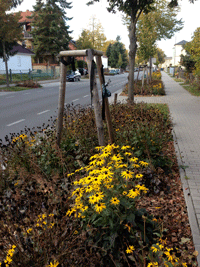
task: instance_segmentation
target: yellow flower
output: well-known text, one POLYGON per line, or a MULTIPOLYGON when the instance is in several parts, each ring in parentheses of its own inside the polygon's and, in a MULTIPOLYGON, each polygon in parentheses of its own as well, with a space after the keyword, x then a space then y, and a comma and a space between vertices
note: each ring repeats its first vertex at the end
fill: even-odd
POLYGON ((114 197, 110 200, 111 204, 116 205, 118 205, 120 203, 120 199, 119 201, 116 197, 114 197))
POLYGON ((95 205, 95 208, 96 212, 100 213, 102 210, 106 208, 106 207, 105 203, 99 203, 95 205))
POLYGON ((122 145, 121 150, 126 150, 132 147, 128 146, 123 146, 122 145))
POLYGON ((96 201, 97 203, 104 198, 103 192, 98 192, 94 195, 96 199, 96 201))
POLYGON ((133 164, 132 166, 135 168, 140 168, 140 165, 138 164, 133 164))
POLYGON ((152 246, 151 249, 152 251, 156 253, 159 249, 156 247, 152 246))
POLYGON ((139 161, 139 164, 145 167, 148 166, 148 163, 143 161, 139 161))
POLYGON ((170 252, 172 249, 165 248, 168 250, 163 253, 168 257, 168 261, 172 261, 173 259, 173 255, 170 254, 170 252))
POLYGON ((96 201, 96 199, 94 195, 93 195, 89 197, 89 203, 94 204, 96 201))
POLYGON ((140 191, 144 191, 144 193, 147 193, 148 189, 149 188, 147 188, 143 185, 136 185, 135 187, 140 191))
POLYGON ((55 259, 53 263, 51 261, 50 264, 48 267, 57 267, 59 265, 59 261, 58 263, 55 259))
POLYGON ((131 162, 136 163, 138 160, 138 158, 134 157, 135 158, 131 158, 130 161, 131 162))
POLYGON ((134 173, 128 170, 124 171, 121 173, 121 174, 123 178, 127 179, 131 179, 132 178, 134 173))
POLYGON ((31 228, 30 227, 27 231, 27 233, 29 233, 34 229, 31 228))
POLYGON ((42 214, 42 217, 43 219, 46 218, 46 214, 42 214))
POLYGON ((83 212, 87 210, 88 208, 88 206, 83 206, 85 207, 81 208, 82 213, 83 212))
POLYGON ((130 156, 133 155, 129 152, 128 152, 123 153, 127 156, 130 156))
POLYGON ((134 191, 132 188, 130 191, 129 189, 129 192, 127 196, 127 197, 135 199, 133 198, 135 198, 139 195, 140 195, 139 191, 137 190, 134 191))
POLYGON ((125 227, 127 227, 129 232, 130 232, 131 228, 132 227, 127 224, 125 224, 125 227))
POLYGON ((142 178, 143 176, 143 174, 136 174, 135 178, 136 177, 138 179, 142 178))
POLYGON ((147 267, 158 267, 158 263, 156 262, 150 262, 152 263, 148 263, 147 267))
POLYGON ((127 246, 126 252, 127 254, 131 254, 135 249, 134 246, 129 246, 128 248, 127 246))
POLYGON ((113 185, 109 185, 109 184, 104 186, 108 189, 111 189, 115 186, 113 185))
POLYGON ((122 164, 118 165, 118 168, 127 168, 128 165, 126 164, 122 164))
POLYGON ((127 192, 125 191, 124 190, 122 194, 124 195, 127 195, 127 192))

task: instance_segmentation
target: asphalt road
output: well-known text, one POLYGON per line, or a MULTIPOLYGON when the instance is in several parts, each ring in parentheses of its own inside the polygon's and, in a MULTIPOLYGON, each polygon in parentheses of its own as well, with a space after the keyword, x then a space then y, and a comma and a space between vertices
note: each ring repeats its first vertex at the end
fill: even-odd
MULTIPOLYGON (((53 82, 42 84, 42 88, 26 90, 27 91, 12 92, 4 94, 5 93, 0 93, 0 139, 5 140, 5 136, 13 133, 17 134, 24 130, 26 127, 31 129, 35 128, 37 131, 37 126, 41 128, 44 123, 46 127, 46 125, 50 123, 51 117, 54 119, 57 117, 57 113, 59 90, 59 81, 53 81, 53 82)), ((72 103, 74 104, 87 105, 91 103, 89 80, 87 79, 81 79, 81 82, 67 82, 66 87, 65 104, 72 103)), ((127 73, 114 76, 105 76, 106 82, 109 78, 111 82, 108 87, 108 88, 113 94, 123 88, 127 81, 128 74, 127 73)), ((100 87, 98 83, 99 94, 100 92, 100 87)))

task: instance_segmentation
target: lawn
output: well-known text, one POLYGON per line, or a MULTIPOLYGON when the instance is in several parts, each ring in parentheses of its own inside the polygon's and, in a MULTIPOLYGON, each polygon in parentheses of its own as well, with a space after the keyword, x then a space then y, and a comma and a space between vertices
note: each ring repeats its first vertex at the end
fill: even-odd
POLYGON ((37 81, 29 80, 28 80, 21 82, 17 82, 15 86, 3 87, 0 88, 0 91, 5 92, 20 91, 32 89, 42 87, 37 81))
POLYGON ((190 93, 195 96, 200 96, 200 85, 198 81, 192 81, 194 82, 189 81, 191 82, 185 80, 185 79, 178 78, 174 78, 175 81, 181 83, 181 86, 185 89, 190 93))
POLYGON ((99 148, 93 109, 67 105, 64 116, 64 128, 60 148, 56 144, 55 126, 35 129, 26 129, 26 133, 16 136, 12 136, 7 139, 7 145, 1 145, 0 155, 2 164, 0 171, 0 210, 1 214, 0 243, 1 248, 0 255, 2 263, 9 260, 9 266, 111 266, 134 267, 169 266, 196 266, 196 254, 193 243, 173 144, 170 119, 167 105, 149 105, 142 103, 133 105, 119 104, 110 106, 112 121, 115 134, 115 144, 110 144, 106 124, 104 126, 106 146, 99 148))

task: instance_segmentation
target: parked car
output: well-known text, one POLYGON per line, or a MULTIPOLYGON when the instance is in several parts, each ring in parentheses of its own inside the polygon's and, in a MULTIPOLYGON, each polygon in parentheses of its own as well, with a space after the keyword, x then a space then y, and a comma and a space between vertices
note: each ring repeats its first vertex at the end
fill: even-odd
POLYGON ((68 71, 67 74, 67 81, 71 81, 75 82, 76 81, 80 81, 81 77, 81 75, 79 71, 68 71))
POLYGON ((111 70, 110 69, 109 74, 114 75, 116 75, 116 73, 117 75, 116 70, 111 70))
POLYGON ((79 68, 79 71, 81 75, 87 75, 88 74, 88 70, 85 68, 79 68))

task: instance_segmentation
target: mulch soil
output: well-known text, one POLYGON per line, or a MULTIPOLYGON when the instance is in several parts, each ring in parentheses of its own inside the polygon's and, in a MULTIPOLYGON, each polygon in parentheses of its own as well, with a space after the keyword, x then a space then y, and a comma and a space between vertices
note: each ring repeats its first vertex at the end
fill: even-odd
MULTIPOLYGON (((184 196, 183 190, 187 190, 187 188, 182 188, 182 184, 180 178, 179 172, 173 141, 170 141, 168 147, 168 152, 173 158, 174 165, 172 168, 173 177, 171 180, 169 177, 169 185, 167 190, 159 192, 158 196, 155 194, 147 196, 139 201, 139 207, 144 208, 152 215, 163 223, 163 229, 167 229, 165 236, 166 240, 166 246, 170 248, 177 248, 181 251, 185 251, 192 256, 192 255, 196 254, 192 235, 188 217, 187 209, 184 196)), ((160 175, 165 175, 161 168, 160 175)))

